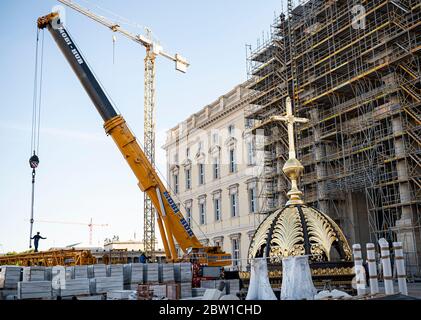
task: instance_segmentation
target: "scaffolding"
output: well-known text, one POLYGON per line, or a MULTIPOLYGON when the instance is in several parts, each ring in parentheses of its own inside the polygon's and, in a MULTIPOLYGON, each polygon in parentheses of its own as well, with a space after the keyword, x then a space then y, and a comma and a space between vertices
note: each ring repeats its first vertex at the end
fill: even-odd
MULTIPOLYGON (((271 26, 271 37, 248 54, 248 70, 254 97, 246 111, 247 123, 262 124, 272 115, 285 113, 285 99, 289 94, 294 102, 295 113, 302 117, 310 118, 310 122, 297 128, 297 142, 298 156, 305 168, 301 183, 306 202, 329 214, 341 226, 352 241, 377 241, 381 236, 391 241, 403 241, 406 250, 408 273, 420 274, 421 264, 421 4, 418 0, 373 0, 369 1, 333 0, 288 1, 286 10, 275 19, 271 26)), ((270 123, 264 127, 266 137, 265 148, 265 169, 261 177, 266 186, 263 194, 264 212, 270 212, 284 204, 288 185, 282 170, 287 148, 286 131, 282 124, 270 123)))

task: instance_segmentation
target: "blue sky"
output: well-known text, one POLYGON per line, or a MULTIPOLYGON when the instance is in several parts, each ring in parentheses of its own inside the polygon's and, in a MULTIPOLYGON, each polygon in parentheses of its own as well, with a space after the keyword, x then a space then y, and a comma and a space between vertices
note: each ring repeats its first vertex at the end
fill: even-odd
MULTIPOLYGON (((104 134, 101 119, 48 32, 45 32, 43 95, 40 146, 40 164, 37 174, 35 219, 88 222, 91 217, 95 223, 107 223, 111 227, 94 229, 94 245, 102 244, 104 238, 119 235, 120 239, 142 238, 143 222, 143 196, 137 186, 136 180, 111 139, 104 134)), ((113 19, 111 13, 100 10, 105 8, 125 18, 151 28, 167 52, 180 53, 192 63, 186 75, 175 72, 172 61, 157 58, 157 157, 161 172, 165 170, 164 153, 161 149, 167 130, 246 79, 245 43, 255 45, 258 38, 268 31, 275 13, 281 10, 281 0, 254 1, 250 0, 177 1, 93 0, 78 0, 80 4, 113 19)), ((50 0, 2 0, 0 4, 0 90, 1 98, 0 111, 0 252, 25 250, 28 245, 31 185, 31 170, 29 166, 36 29, 36 18, 49 12, 59 2, 50 0)), ((143 47, 117 34, 114 65, 112 51, 112 33, 104 27, 74 11, 66 9, 66 25, 73 38, 136 135, 143 140, 143 47)), ((41 249, 88 241, 88 226, 37 223, 34 228, 49 239, 41 241, 41 249)), ((143 30, 128 26, 137 33, 143 30)))

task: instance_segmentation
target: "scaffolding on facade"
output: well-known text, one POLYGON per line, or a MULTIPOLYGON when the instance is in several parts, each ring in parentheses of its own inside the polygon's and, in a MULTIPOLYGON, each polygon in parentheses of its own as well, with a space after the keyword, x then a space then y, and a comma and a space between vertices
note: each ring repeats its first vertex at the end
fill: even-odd
MULTIPOLYGON (((286 10, 275 19, 271 27, 271 38, 248 54, 249 76, 252 82, 249 88, 255 92, 253 101, 246 110, 247 122, 254 125, 265 122, 271 115, 285 113, 284 101, 287 95, 292 96, 296 115, 310 119, 309 124, 298 127, 297 134, 298 157, 306 169, 301 182, 306 202, 326 212, 351 235, 360 226, 355 223, 355 215, 364 216, 371 242, 383 237, 391 241, 400 240, 406 244, 408 270, 412 273, 420 272, 421 259, 421 5, 418 0, 374 0, 370 1, 330 0, 289 1, 286 10)), ((264 213, 270 212, 283 205, 288 186, 282 170, 287 148, 285 127, 278 123, 268 123, 264 128, 266 136, 265 151, 265 169, 261 178, 266 186, 262 195, 264 213)))

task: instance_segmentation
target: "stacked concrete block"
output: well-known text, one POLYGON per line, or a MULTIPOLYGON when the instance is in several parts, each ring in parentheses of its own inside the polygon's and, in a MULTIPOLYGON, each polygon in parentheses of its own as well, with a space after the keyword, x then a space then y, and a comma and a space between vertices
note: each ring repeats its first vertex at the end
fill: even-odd
POLYGON ((179 300, 180 298, 180 284, 176 283, 171 283, 173 284, 167 284, 167 288, 166 297, 170 300, 179 300))
POLYGON ((121 264, 112 264, 107 266, 107 276, 109 277, 113 276, 112 277, 118 276, 119 277, 123 277, 123 265, 121 264))
POLYGON ((26 282, 20 281, 22 282, 18 282, 18 286, 17 295, 18 299, 52 299, 52 288, 51 281, 30 281, 26 282))
POLYGON ((133 284, 139 284, 143 283, 144 275, 144 264, 140 263, 136 263, 134 264, 130 264, 131 268, 130 283, 133 284))
POLYGON ((75 266, 74 269, 74 279, 87 279, 88 277, 88 266, 86 265, 83 265, 79 266, 75 266))
POLYGON ((174 264, 172 263, 166 263, 162 264, 159 264, 158 267, 158 274, 159 282, 162 283, 169 283, 174 282, 174 264))
POLYGON ((159 268, 158 263, 147 263, 145 264, 144 265, 144 283, 158 283, 159 281, 159 268))
POLYGON ((45 280, 48 281, 52 281, 52 267, 46 267, 45 270, 45 280))
POLYGON ((75 268, 72 266, 68 266, 70 267, 65 267, 65 275, 66 279, 74 279, 75 275, 75 268))
POLYGON ((182 282, 184 283, 180 283, 180 299, 183 299, 192 297, 192 283, 190 282, 182 282))
POLYGON ((216 287, 216 281, 214 280, 202 280, 200 284, 201 289, 202 288, 209 289, 215 289, 216 287))
POLYGON ((112 290, 123 290, 123 276, 113 276, 111 277, 96 277, 95 280, 95 292, 96 294, 105 293, 112 290))
POLYGON ((153 296, 159 299, 166 298, 167 296, 167 286, 165 285, 151 285, 150 287, 153 292, 153 296))
POLYGON ((106 265, 104 264, 95 264, 97 265, 93 265, 93 277, 98 278, 107 277, 107 272, 106 265))
POLYGON ((174 280, 177 282, 191 282, 192 280, 192 267, 191 263, 174 263, 174 280))
POLYGON ((63 297, 70 296, 89 295, 90 293, 90 279, 86 278, 82 278, 78 279, 68 279, 61 283, 60 282, 60 286, 59 295, 63 297))
POLYGON ((38 281, 45 281, 45 267, 39 266, 32 266, 30 267, 25 267, 23 268, 22 279, 23 282, 38 281))
POLYGON ((227 294, 229 294, 236 295, 239 291, 240 293, 240 280, 238 279, 232 279, 228 280, 225 280, 227 284, 227 289, 226 287, 227 294))
POLYGON ((0 266, 0 289, 17 289, 18 283, 21 279, 21 267, 13 266, 0 266))

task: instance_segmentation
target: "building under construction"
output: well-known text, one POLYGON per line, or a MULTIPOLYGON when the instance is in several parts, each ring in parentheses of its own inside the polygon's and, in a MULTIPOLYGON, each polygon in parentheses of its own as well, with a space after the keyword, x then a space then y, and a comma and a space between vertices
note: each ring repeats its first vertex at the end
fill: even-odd
POLYGON ((249 75, 252 80, 253 100, 246 113, 247 123, 250 127, 263 126, 265 133, 265 169, 261 177, 266 185, 261 195, 265 213, 271 212, 285 203, 288 184, 281 169, 288 156, 286 124, 268 121, 270 116, 283 114, 285 110, 285 97, 292 96, 296 115, 310 119, 309 124, 297 125, 298 157, 306 169, 300 185, 304 192, 306 202, 329 214, 340 225, 351 242, 368 242, 384 237, 390 241, 402 241, 407 255, 406 264, 411 274, 419 273, 421 265, 421 239, 420 230, 421 202, 421 3, 417 0, 378 0, 364 1, 342 0, 289 2, 285 12, 277 17, 271 27, 271 36, 248 54, 249 75))

